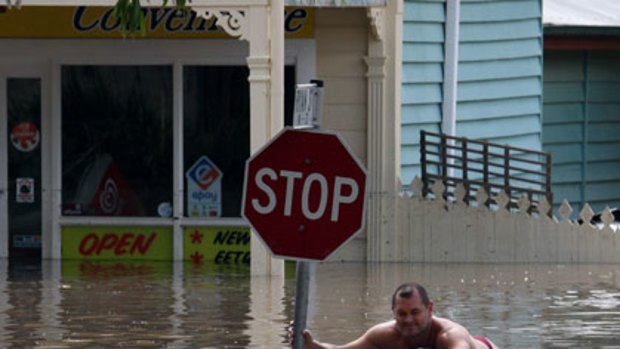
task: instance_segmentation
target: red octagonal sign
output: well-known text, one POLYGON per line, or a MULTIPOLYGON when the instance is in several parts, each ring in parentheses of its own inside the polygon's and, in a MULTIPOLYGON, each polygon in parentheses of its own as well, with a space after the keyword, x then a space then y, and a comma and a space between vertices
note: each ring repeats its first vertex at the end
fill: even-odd
POLYGON ((285 129, 246 162, 242 215, 251 225, 275 256, 295 259, 322 260, 326 258, 363 228, 365 208, 366 184, 366 173, 364 168, 352 154, 337 134, 303 130, 285 129))

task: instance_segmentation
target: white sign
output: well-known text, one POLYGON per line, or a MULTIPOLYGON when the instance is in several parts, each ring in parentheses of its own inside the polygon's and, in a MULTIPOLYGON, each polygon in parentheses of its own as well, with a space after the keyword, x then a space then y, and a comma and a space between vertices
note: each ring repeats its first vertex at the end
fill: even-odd
POLYGON ((222 173, 216 165, 206 156, 202 156, 194 163, 186 173, 187 189, 187 204, 188 216, 193 217, 220 217, 222 213, 221 181, 223 177, 222 173))
POLYGON ((293 127, 297 129, 312 128, 320 128, 322 121, 323 87, 313 83, 311 84, 300 84, 296 85, 293 121, 293 127))
POLYGON ((33 178, 16 178, 16 203, 35 203, 35 185, 34 187, 35 182, 33 178))
MULTIPOLYGON (((301 195, 301 203, 295 203, 301 207, 301 211, 306 218, 310 220, 315 220, 323 218, 330 196, 332 204, 330 211, 330 219, 333 223, 339 221, 340 204, 347 204, 355 202, 358 197, 359 188, 357 183, 354 178, 335 176, 334 183, 329 183, 325 176, 316 172, 309 174, 304 180, 302 172, 282 170, 279 175, 286 178, 286 183, 285 202, 283 208, 283 216, 291 216, 293 202, 293 197, 300 197, 294 194, 294 183, 297 178, 303 180, 303 187, 301 195), (318 207, 313 211, 310 207, 310 202, 309 198, 311 189, 316 182, 320 189, 319 202, 318 207), (348 187, 349 195, 343 195, 344 187, 348 187)), ((269 177, 270 181, 278 181, 278 174, 271 168, 265 167, 257 171, 255 178, 255 185, 267 195, 268 200, 266 205, 262 205, 258 199, 252 199, 252 207, 259 213, 265 215, 271 214, 277 205, 276 195, 273 189, 264 181, 264 177, 269 177)))

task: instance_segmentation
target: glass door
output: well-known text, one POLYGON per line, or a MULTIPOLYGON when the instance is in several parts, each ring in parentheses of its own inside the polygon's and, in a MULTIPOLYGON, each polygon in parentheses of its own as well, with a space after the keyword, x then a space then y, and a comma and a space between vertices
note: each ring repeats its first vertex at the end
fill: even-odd
POLYGON ((28 71, 23 75, 11 72, 0 72, 0 136, 0 195, 0 252, 1 256, 14 260, 35 261, 41 259, 42 216, 41 156, 42 88, 42 78, 28 71))

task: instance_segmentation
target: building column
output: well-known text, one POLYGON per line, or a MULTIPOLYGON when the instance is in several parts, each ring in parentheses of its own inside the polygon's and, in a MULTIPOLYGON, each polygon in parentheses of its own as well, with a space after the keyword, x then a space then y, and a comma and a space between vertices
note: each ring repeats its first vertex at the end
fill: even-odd
MULTIPOLYGON (((272 0, 268 3, 259 3, 244 6, 238 9, 230 8, 215 8, 211 7, 193 8, 198 14, 208 19, 213 17, 217 18, 217 25, 223 29, 228 34, 241 40, 247 40, 249 44, 249 53, 247 60, 249 70, 250 100, 250 153, 254 154, 283 128, 283 99, 284 27, 284 0, 272 0)), ((253 231, 251 243, 251 275, 284 275, 284 261, 275 259, 253 231)))
POLYGON ((398 242, 396 202, 399 190, 398 171, 400 164, 400 63, 400 35, 402 24, 402 0, 388 2, 385 8, 369 8, 367 11, 370 22, 370 31, 368 55, 365 59, 368 68, 367 95, 367 134, 368 158, 367 162, 369 177, 368 183, 367 246, 367 260, 372 261, 393 261, 401 259, 397 255, 398 242))

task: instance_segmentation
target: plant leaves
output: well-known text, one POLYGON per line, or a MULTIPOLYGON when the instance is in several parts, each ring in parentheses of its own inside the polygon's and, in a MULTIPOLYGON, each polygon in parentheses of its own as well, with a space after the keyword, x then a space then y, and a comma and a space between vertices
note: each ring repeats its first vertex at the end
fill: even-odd
MULTIPOLYGON (((142 36, 146 36, 146 15, 140 0, 118 0, 113 10, 113 15, 114 19, 119 21, 121 34, 125 38, 128 34, 133 37, 139 32, 142 36)), ((188 6, 191 2, 191 0, 173 0, 175 9, 179 15, 186 15, 188 11, 188 6)), ((162 7, 168 6, 170 0, 163 0, 162 7)))

